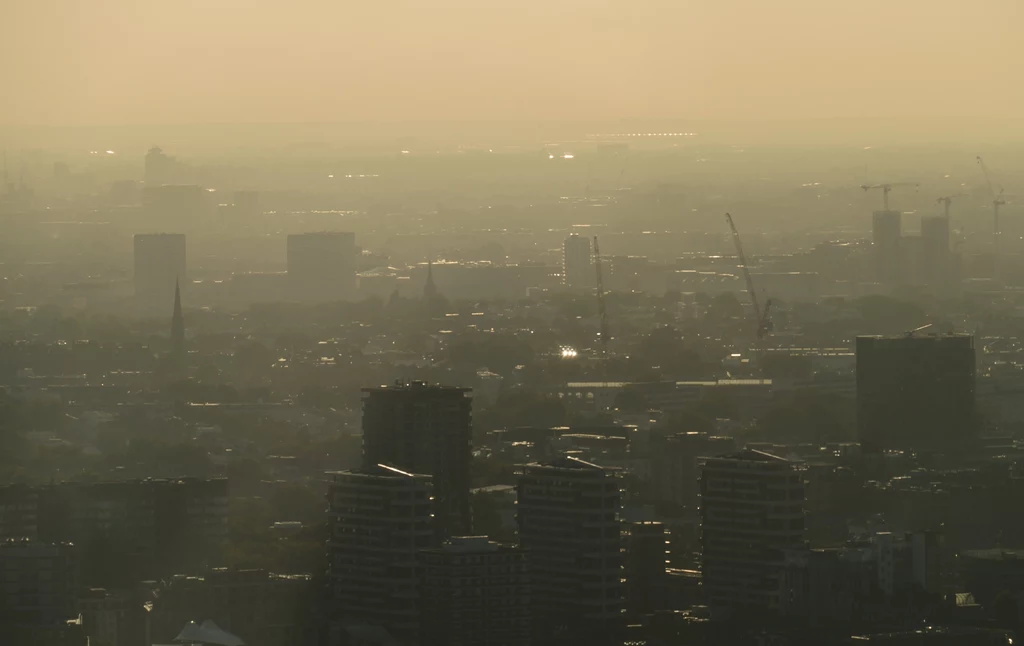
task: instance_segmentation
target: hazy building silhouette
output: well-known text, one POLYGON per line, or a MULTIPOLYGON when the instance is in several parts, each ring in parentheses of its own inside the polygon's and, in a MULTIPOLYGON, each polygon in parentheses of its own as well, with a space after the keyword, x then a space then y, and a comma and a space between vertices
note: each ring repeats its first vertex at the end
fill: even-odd
POLYGON ((23 536, 48 542, 71 542, 80 549, 80 560, 85 584, 125 583, 220 564, 227 533, 227 479, 182 478, 58 484, 46 486, 0 486, 0 509, 20 509, 16 519, 0 526, 10 536, 19 533, 23 536))
POLYGON ((287 239, 287 262, 288 282, 294 296, 304 302, 328 302, 352 298, 356 288, 356 256, 355 235, 350 232, 319 232, 289 235, 287 239))
POLYGON ((955 276, 953 270, 953 259, 950 246, 950 233, 949 220, 943 216, 928 216, 921 219, 921 277, 924 284, 940 292, 945 292, 951 289, 955 276))
POLYGON ((785 551, 802 547, 804 532, 804 487, 800 473, 790 461, 767 453, 747 449, 730 455, 704 459, 700 479, 700 512, 703 582, 706 598, 714 617, 748 617, 780 609, 780 581, 785 551))
POLYGON ((685 432, 671 435, 657 435, 652 438, 653 447, 650 464, 652 484, 654 488, 654 494, 660 502, 673 504, 692 513, 696 512, 699 493, 699 459, 734 452, 737 444, 733 438, 717 436, 702 432, 685 432))
POLYGON ((375 465, 367 469, 331 473, 328 497, 329 505, 328 576, 331 593, 331 614, 337 630, 342 632, 373 628, 385 630, 400 643, 417 643, 420 623, 418 551, 435 545, 435 533, 432 512, 430 476, 413 474, 383 465, 375 465))
POLYGON ((436 517, 438 529, 442 536, 463 536, 471 533, 470 495, 471 429, 471 389, 427 384, 415 381, 410 383, 363 389, 363 466, 368 468, 378 464, 388 464, 406 471, 427 474, 433 477, 436 517))
POLYGON ((528 646, 531 638, 530 582, 527 555, 519 548, 501 545, 484 537, 456 537, 442 547, 420 552, 422 620, 421 643, 426 645, 463 646, 528 646))
POLYGON ((572 233, 563 241, 563 260, 562 264, 563 276, 563 284, 569 287, 592 287, 596 281, 596 276, 592 268, 591 240, 587 237, 572 233))
POLYGON ((976 368, 973 336, 965 334, 935 335, 920 334, 887 337, 863 336, 857 338, 856 346, 857 424, 861 443, 865 451, 880 451, 887 448, 928 449, 958 444, 971 440, 976 430, 975 391, 976 368))
POLYGON ((621 540, 618 513, 620 498, 619 482, 614 471, 571 457, 564 457, 545 464, 534 463, 522 466, 517 485, 517 519, 520 544, 529 554, 533 586, 535 633, 539 643, 621 644, 622 636, 622 616, 623 604, 621 540))
POLYGON ((874 211, 873 216, 872 236, 875 280, 886 285, 894 285, 903 282, 905 261, 903 257, 902 232, 902 212, 893 210, 874 211))
POLYGON ((175 158, 167 155, 163 152, 161 148, 155 146, 150 148, 145 157, 144 166, 144 181, 147 186, 159 186, 174 183, 177 163, 175 158))
POLYGON ((179 286, 187 282, 186 261, 186 238, 184 234, 157 233, 153 234, 135 234, 134 239, 134 284, 136 301, 143 307, 164 309, 174 302, 176 292, 179 286))

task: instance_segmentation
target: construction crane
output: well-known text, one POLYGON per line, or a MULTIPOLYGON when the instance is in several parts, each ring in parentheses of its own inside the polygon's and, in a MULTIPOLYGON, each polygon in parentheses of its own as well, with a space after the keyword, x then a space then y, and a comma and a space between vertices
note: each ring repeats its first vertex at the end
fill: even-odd
POLYGON ((602 356, 607 357, 608 353, 608 345, 609 339, 604 289, 603 288, 602 261, 599 248, 598 237, 593 237, 593 251, 595 263, 596 277, 596 292, 597 296, 598 312, 600 320, 600 338, 602 346, 601 350, 602 356))
POLYGON ((889 210, 888 196, 891 189, 895 187, 912 186, 916 188, 920 185, 919 184, 910 182, 901 182, 897 183, 888 183, 868 185, 861 185, 861 189, 865 191, 876 189, 881 189, 883 197, 883 209, 887 211, 889 210))
POLYGON ((748 266, 747 261, 742 245, 740 237, 730 213, 725 216, 731 230, 732 236, 744 277, 747 289, 754 312, 754 319, 756 323, 756 337, 759 343, 771 330, 770 312, 771 300, 767 301, 763 310, 761 309, 758 298, 748 266))
POLYGON ((1006 203, 1002 196, 1004 190, 1002 186, 994 185, 991 179, 989 171, 982 157, 977 155, 976 160, 980 167, 986 182, 992 200, 993 212, 993 260, 994 272, 998 277, 999 259, 999 240, 1001 233, 999 215, 1000 207, 1006 203))

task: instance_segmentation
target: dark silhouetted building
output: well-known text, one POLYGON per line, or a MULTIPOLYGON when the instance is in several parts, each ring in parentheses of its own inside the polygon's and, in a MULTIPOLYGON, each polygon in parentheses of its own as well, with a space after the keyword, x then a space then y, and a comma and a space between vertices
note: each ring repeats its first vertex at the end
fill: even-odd
POLYGON ((71 542, 79 548, 82 578, 86 585, 124 584, 220 564, 227 533, 227 480, 182 478, 89 483, 67 483, 29 487, 14 485, 0 487, 0 508, 17 510, 0 525, 6 539, 24 537, 50 542, 71 542))
POLYGON ((921 282, 939 292, 945 292, 950 289, 956 277, 954 272, 953 257, 950 246, 950 228, 949 219, 943 216, 928 216, 921 219, 921 282))
POLYGON ((354 232, 318 232, 289 235, 287 239, 287 263, 288 281, 294 297, 304 302, 329 302, 352 298, 356 290, 356 249, 354 232))
POLYGON ((436 546, 432 509, 430 476, 405 472, 382 464, 358 471, 332 472, 328 493, 329 509, 328 574, 332 602, 330 611, 332 623, 341 631, 383 630, 400 643, 417 643, 420 625, 418 554, 420 550, 436 546))
POLYGON ((420 592, 422 620, 421 644, 428 646, 527 646, 531 639, 530 583, 526 553, 519 548, 501 545, 482 537, 455 537, 441 547, 420 552, 421 582, 420 592))
POLYGON ((736 450, 736 441, 730 437, 715 436, 702 432, 686 432, 670 435, 656 435, 652 437, 653 449, 651 453, 651 478, 655 495, 660 502, 669 503, 692 513, 696 513, 699 491, 699 472, 698 459, 730 453, 736 450))
POLYGON ((0 609, 0 625, 15 623, 42 625, 66 621, 77 614, 76 602, 77 592, 77 568, 75 547, 69 543, 48 543, 26 539, 9 539, 0 543, 0 609))
POLYGON ((471 533, 470 493, 471 433, 471 389, 427 384, 415 381, 410 383, 363 389, 363 465, 369 468, 378 464, 387 464, 409 472, 427 474, 433 477, 436 519, 441 537, 463 536, 471 533))
POLYGON ((643 615, 666 607, 661 605, 667 580, 667 547, 668 537, 663 524, 659 522, 646 521, 630 523, 624 526, 624 572, 626 609, 634 615, 643 615))
POLYGON ((152 604, 152 635, 156 643, 171 643, 186 623, 212 620, 219 627, 243 639, 247 646, 291 646, 315 641, 316 627, 313 617, 315 598, 319 591, 309 574, 292 575, 274 574, 261 569, 238 569, 214 568, 199 576, 176 575, 162 582, 152 604))
POLYGON ((184 234, 159 233, 161 234, 135 234, 134 239, 134 283, 136 300, 145 307, 158 308, 170 314, 168 306, 174 302, 176 287, 187 283, 186 260, 186 239, 184 234))
POLYGON ((752 616, 780 609, 780 579, 786 550, 802 547, 804 532, 804 486, 800 473, 790 461, 767 453, 747 449, 730 455, 704 459, 700 479, 700 505, 703 582, 707 600, 713 614, 722 617, 752 616))
POLYGON ((520 546, 528 552, 534 599, 534 626, 537 643, 621 644, 623 624, 623 601, 621 540, 618 516, 620 489, 616 472, 572 457, 564 457, 545 464, 534 463, 522 466, 517 485, 517 518, 520 546))
POLYGON ((563 284, 569 287, 592 287, 596 281, 596 275, 592 268, 591 242, 589 238, 573 233, 563 242, 563 284))
POLYGON ((902 226, 901 219, 902 215, 901 211, 884 210, 874 212, 872 233, 874 264, 876 281, 888 285, 895 285, 905 282, 905 262, 902 241, 902 226))
POLYGON ((975 352, 973 336, 964 334, 938 335, 919 334, 888 337, 863 336, 856 339, 857 377, 857 423, 861 442, 865 451, 879 451, 889 448, 912 449, 932 449, 961 444, 970 440, 975 434, 975 352))

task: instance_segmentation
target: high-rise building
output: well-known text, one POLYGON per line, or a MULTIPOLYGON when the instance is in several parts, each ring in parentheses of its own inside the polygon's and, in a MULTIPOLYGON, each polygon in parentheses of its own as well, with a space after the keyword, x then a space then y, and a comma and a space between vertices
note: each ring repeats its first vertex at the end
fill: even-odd
POLYGON ((529 646, 531 635, 530 587, 527 554, 519 548, 500 545, 483 537, 455 537, 441 547, 420 552, 421 580, 420 595, 422 606, 421 643, 426 645, 463 646, 529 646))
POLYGON ((313 615, 319 588, 310 574, 273 574, 261 569, 240 569, 214 568, 199 574, 189 575, 177 574, 161 582, 147 617, 151 622, 152 639, 144 643, 172 643, 183 627, 191 621, 210 619, 219 627, 243 639, 247 645, 288 646, 311 643, 316 626, 313 615))
POLYGON ((377 465, 367 470, 332 472, 328 495, 329 505, 328 576, 331 590, 332 620, 343 632, 369 628, 385 630, 400 643, 417 644, 420 624, 418 551, 435 545, 430 476, 408 473, 388 466, 377 465))
POLYGON ((731 453, 736 450, 736 442, 732 437, 716 436, 703 432, 684 432, 666 436, 658 434, 652 437, 653 448, 650 466, 654 494, 660 502, 672 504, 682 511, 696 515, 699 492, 699 472, 698 459, 731 453))
POLYGON ((545 464, 533 463, 522 466, 517 485, 517 520, 520 545, 529 554, 534 600, 534 628, 538 643, 565 643, 570 635, 574 644, 621 644, 622 634, 623 602, 621 541, 619 519, 620 489, 616 472, 572 457, 564 457, 545 464))
POLYGON ((174 300, 177 285, 187 285, 186 262, 186 239, 184 234, 158 233, 160 234, 135 234, 134 239, 134 283, 136 300, 145 307, 161 309, 169 315, 174 300))
POLYGON ((876 281, 888 285, 900 284, 903 280, 905 262, 903 257, 901 211, 884 210, 873 212, 873 250, 876 281))
POLYGON ((597 277, 592 268, 591 242, 589 238, 572 232, 563 242, 563 284, 569 287, 581 288, 594 286, 597 277))
POLYGON ((785 551, 802 547, 804 531, 804 485, 800 473, 790 461, 762 452, 747 449, 727 456, 708 458, 703 461, 700 480, 701 494, 700 507, 703 584, 713 617, 749 616, 778 610, 780 606, 780 579, 785 561, 785 551))
POLYGON ((122 584, 220 564, 227 533, 227 480, 182 478, 90 483, 65 483, 41 486, 0 486, 1 538, 27 538, 49 542, 71 542, 79 548, 82 575, 86 585, 122 584))
POLYGON ((624 571, 626 607, 629 612, 638 615, 646 614, 662 608, 660 602, 665 593, 665 587, 667 579, 667 537, 664 525, 660 522, 644 521, 626 524, 624 528, 624 571))
POLYGON ((909 334, 889 337, 873 336, 858 337, 856 343, 857 425, 862 446, 866 451, 877 452, 888 448, 931 449, 956 445, 971 440, 976 430, 975 391, 975 352, 973 336, 966 334, 909 334))
POLYGON ((153 146, 147 153, 145 157, 144 176, 146 186, 160 186, 174 183, 175 179, 175 170, 177 163, 175 158, 170 156, 163 152, 161 148, 153 146))
POLYGON ((68 543, 49 543, 36 541, 26 538, 8 540, 0 543, 0 570, 4 575, 0 580, 0 625, 7 626, 13 623, 24 623, 37 625, 67 621, 76 614, 77 576, 75 547, 68 543))
POLYGON ((329 302, 352 298, 356 289, 356 249, 354 232, 319 232, 288 235, 287 241, 287 260, 288 282, 294 296, 303 302, 329 302))
POLYGON ((940 291, 947 291, 952 285, 954 279, 953 268, 953 259, 950 246, 950 234, 949 219, 943 216, 926 216, 921 219, 921 273, 922 283, 940 291))
POLYGON ((363 389, 363 466, 368 468, 378 464, 387 464, 406 471, 431 475, 433 479, 436 517, 439 533, 444 537, 469 535, 471 531, 470 492, 471 433, 471 389, 427 384, 419 381, 409 383, 363 389))

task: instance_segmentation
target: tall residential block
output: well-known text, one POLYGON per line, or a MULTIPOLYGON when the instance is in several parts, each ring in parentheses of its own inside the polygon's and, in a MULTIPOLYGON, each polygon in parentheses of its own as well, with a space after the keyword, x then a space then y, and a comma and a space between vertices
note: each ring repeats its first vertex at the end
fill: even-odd
POLYGON ((471 535, 470 490, 471 432, 471 389, 427 384, 419 381, 386 386, 363 389, 363 466, 370 468, 378 464, 387 464, 406 471, 431 475, 433 480, 438 532, 444 537, 471 535))
POLYGON ((893 210, 874 211, 872 225, 872 235, 875 275, 875 281, 888 285, 900 284, 905 280, 905 266, 904 251, 902 243, 902 212, 893 210))
POLYGON ((570 287, 593 287, 596 282, 596 276, 592 267, 592 255, 591 240, 587 237, 572 233, 563 241, 563 284, 570 287))
POLYGON ((965 334, 887 336, 858 336, 856 343, 857 426, 864 451, 876 452, 886 449, 934 449, 961 445, 973 438, 976 430, 975 389, 976 362, 973 336, 965 334))
POLYGON ((623 600, 621 543, 619 519, 620 489, 616 472, 572 457, 563 457, 548 463, 522 465, 517 485, 517 521, 520 545, 529 555, 533 585, 535 632, 539 643, 564 643, 571 637, 574 643, 601 644, 621 644, 623 624, 623 600))
POLYGON ((384 630, 400 644, 417 644, 420 626, 418 551, 435 546, 435 532, 432 515, 431 484, 429 476, 409 473, 386 465, 376 465, 371 468, 330 473, 329 496, 328 576, 331 593, 331 620, 342 630, 350 634, 366 630, 384 630))
POLYGON ((786 551, 802 547, 804 543, 804 486, 801 475, 792 462, 767 453, 747 449, 730 455, 704 459, 700 479, 700 510, 703 581, 706 597, 714 616, 725 617, 756 615, 780 610, 780 582, 786 551))
POLYGON ((442 547, 420 551, 421 641, 423 645, 454 646, 529 646, 531 637, 530 581, 527 553, 516 547, 501 545, 482 537, 454 537, 442 547))

